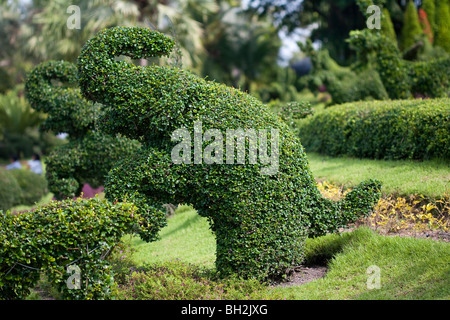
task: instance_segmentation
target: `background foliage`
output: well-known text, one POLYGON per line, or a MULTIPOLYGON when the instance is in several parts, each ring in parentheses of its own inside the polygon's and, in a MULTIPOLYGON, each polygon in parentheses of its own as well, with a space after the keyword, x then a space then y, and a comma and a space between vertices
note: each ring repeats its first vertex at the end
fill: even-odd
POLYGON ((40 130, 51 130, 56 133, 67 132, 69 142, 53 150, 46 159, 47 169, 46 174, 50 190, 57 199, 79 196, 84 183, 88 183, 95 188, 103 185, 106 175, 115 162, 134 153, 140 145, 136 142, 117 135, 112 136, 105 134, 96 128, 102 113, 99 106, 88 101, 83 98, 78 87, 78 75, 76 66, 69 62, 55 61, 49 61, 40 64, 34 68, 27 78, 26 87, 26 95, 34 109, 48 114, 47 118, 41 125, 40 130))
MULTIPOLYGON (((299 130, 307 149, 336 155, 347 154, 363 157, 424 159, 438 157, 448 160, 448 108, 450 61, 449 0, 423 0, 418 7, 417 2, 398 0, 352 0, 326 1, 250 0, 247 7, 239 0, 151 0, 27 1, 0 1, 0 157, 3 165, 13 153, 26 158, 36 151, 44 155, 49 188, 58 199, 78 196, 83 182, 102 186, 110 169, 118 163, 107 179, 110 200, 133 198, 145 220, 139 221, 140 227, 123 216, 114 238, 108 237, 106 248, 115 243, 129 221, 146 240, 156 240, 158 230, 166 224, 162 202, 194 202, 204 216, 212 217, 219 240, 219 266, 224 273, 237 271, 252 274, 278 273, 303 254, 300 243, 286 242, 285 262, 276 261, 280 244, 272 229, 281 225, 269 213, 282 220, 282 212, 299 212, 295 200, 286 207, 277 207, 286 190, 272 180, 262 187, 249 178, 254 172, 247 168, 236 172, 236 182, 230 177, 224 180, 221 171, 213 172, 202 166, 197 172, 185 167, 168 179, 167 155, 154 151, 170 147, 163 134, 183 123, 180 110, 185 111, 199 101, 213 101, 231 108, 227 114, 215 114, 196 108, 190 119, 204 116, 214 125, 231 115, 243 111, 232 106, 242 104, 251 109, 247 120, 253 125, 261 115, 257 98, 276 113, 267 121, 288 130, 287 126, 278 121, 278 116, 294 131, 299 130), (102 82, 84 91, 89 98, 104 99, 104 105, 90 103, 81 96, 75 63, 85 43, 102 29, 116 26, 138 26, 160 31, 171 38, 174 49, 165 57, 147 57, 139 53, 131 59, 121 56, 114 59, 126 72, 153 64, 159 67, 151 84, 184 93, 185 100, 163 90, 151 92, 161 100, 155 102, 157 113, 149 118, 138 94, 113 88, 114 95, 106 97, 102 82), (311 42, 299 41, 300 50, 284 65, 280 58, 283 35, 306 31, 311 42), (250 194, 244 192, 240 201, 222 203, 221 193, 229 187, 231 198, 243 190, 242 183, 256 195, 258 218, 230 215, 228 210, 256 215, 245 206, 250 194), (367 7, 373 3, 383 8, 381 30, 366 30, 367 7), (78 5, 81 10, 81 29, 67 28, 68 5, 78 5), (117 112, 109 105, 130 102, 142 113, 136 115, 126 109, 117 112), (261 250, 269 256, 270 271, 252 263, 262 256, 261 250), (229 232, 230 224, 252 230, 241 238, 229 232), (177 189, 196 190, 208 183, 209 194, 178 193, 177 189), (270 235, 265 250, 261 244, 261 232, 270 235), (124 132, 145 144, 138 153, 139 143, 119 134, 124 132), (300 59, 308 75, 293 68, 300 59), (54 137, 57 132, 70 133, 65 141, 54 137), (218 82, 217 86, 198 80, 205 77, 218 82), (193 84, 183 88, 179 77, 193 84), (357 102, 363 100, 387 100, 374 103, 357 102), (219 84, 235 87, 238 91, 230 91, 219 84), (255 243, 254 250, 247 250, 248 242, 255 243), (236 256, 226 252, 231 247, 236 249, 236 256), (442 98, 422 101, 411 98, 442 98), (177 112, 168 112, 173 103, 177 112), (149 182, 150 175, 159 189, 149 182), (260 228, 267 223, 267 232, 260 228)), ((34 261, 49 273, 52 281, 63 290, 61 265, 49 267, 53 257, 67 256, 74 233, 83 223, 74 222, 66 231, 62 220, 79 219, 62 202, 38 209, 36 218, 29 212, 19 218, 2 212, 0 273, 10 276, 0 294, 9 298, 23 297, 36 282, 36 270, 11 268, 13 260, 25 264, 34 261), (47 241, 56 243, 53 247, 48 244, 40 252, 38 246, 47 241), (53 234, 51 230, 54 225, 67 233, 53 234), (31 236, 38 229, 39 245, 31 236), (40 220, 44 213, 56 216, 40 220), (40 237, 41 227, 46 229, 45 237, 40 237), (18 223, 24 230, 13 230, 18 223), (26 246, 29 240, 35 247, 26 246)), ((309 217, 310 236, 332 231, 368 211, 379 195, 379 184, 374 181, 364 182, 338 203, 322 200, 313 186, 313 179, 300 180, 310 173, 302 150, 294 150, 286 166, 303 167, 299 180, 290 180, 292 193, 302 190, 315 201, 300 204, 309 217), (336 212, 346 213, 338 218, 336 212)), ((47 182, 23 172, 10 172, 0 169, 0 209, 36 201, 47 182)), ((83 255, 88 271, 85 279, 89 285, 80 295, 65 291, 65 298, 109 298, 114 288, 111 268, 104 258, 83 255), (91 268, 106 268, 97 274, 91 268)), ((100 219, 119 210, 110 203, 69 204, 92 219, 96 241, 104 236, 96 227, 107 233, 114 227, 102 225, 91 213, 98 211, 100 219)), ((175 267, 194 289, 188 297, 198 297, 204 294, 190 277, 199 277, 198 271, 175 267)), ((128 282, 150 281, 133 293, 143 297, 155 281, 155 272, 150 278, 138 273, 128 278, 128 282)), ((170 273, 165 293, 168 298, 181 280, 177 273, 170 273)), ((121 83, 120 72, 100 76, 106 81, 121 83)), ((398 216, 383 213, 377 219, 388 224, 398 216)), ((247 282, 244 291, 261 288, 254 282, 247 282)), ((105 59, 101 56, 93 72, 99 72, 105 59)), ((287 228, 294 233, 300 230, 291 221, 287 228)), ((423 218, 434 221, 427 208, 423 218)), ((223 292, 211 290, 207 292, 220 297, 223 292)), ((230 291, 232 297, 241 297, 240 292, 230 291)), ((293 143, 291 147, 301 149, 300 144, 293 143)), ((398 205, 389 203, 386 210, 398 205)))

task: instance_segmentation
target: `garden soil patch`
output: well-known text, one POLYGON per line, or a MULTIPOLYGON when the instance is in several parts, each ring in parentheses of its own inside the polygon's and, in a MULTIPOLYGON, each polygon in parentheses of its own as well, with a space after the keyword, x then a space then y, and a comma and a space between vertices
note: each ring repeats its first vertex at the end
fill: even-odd
POLYGON ((291 275, 289 276, 287 281, 275 285, 279 287, 284 287, 297 286, 302 285, 317 279, 325 277, 327 271, 327 267, 319 265, 314 266, 310 266, 300 265, 302 266, 295 267, 291 275))

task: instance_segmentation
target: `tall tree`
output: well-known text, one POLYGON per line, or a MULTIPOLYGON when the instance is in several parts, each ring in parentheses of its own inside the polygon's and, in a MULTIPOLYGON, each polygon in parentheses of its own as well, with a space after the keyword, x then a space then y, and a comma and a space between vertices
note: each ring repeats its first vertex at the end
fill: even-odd
POLYGON ((415 44, 419 36, 423 35, 423 31, 420 25, 419 19, 416 7, 413 1, 409 0, 408 4, 407 4, 401 33, 400 42, 400 46, 401 50, 406 50, 415 44))
POLYGON ((449 25, 450 17, 450 13, 449 2, 445 0, 438 1, 436 15, 436 21, 437 29, 435 39, 435 45, 440 47, 444 49, 445 51, 450 53, 450 23, 449 25))
POLYGON ((384 8, 383 7, 382 13, 383 11, 383 20, 381 24, 381 33, 383 34, 394 43, 397 44, 397 38, 392 21, 388 9, 384 8))
POLYGON ((369 3, 384 7, 385 3, 387 9, 395 8, 396 20, 400 10, 395 0, 370 0, 360 6, 359 1, 351 0, 341 0, 337 1, 321 0, 249 0, 250 9, 262 15, 271 15, 274 19, 278 28, 285 28, 289 31, 299 28, 313 28, 311 35, 312 41, 320 42, 323 49, 327 49, 334 60, 343 65, 352 63, 355 59, 355 54, 350 48, 348 44, 345 40, 349 37, 349 31, 357 29, 362 29, 366 27, 366 20, 364 15, 369 3))
POLYGON ((426 14, 432 30, 433 34, 436 33, 437 29, 436 20, 436 11, 435 0, 422 0, 421 10, 422 9, 424 10, 426 14))

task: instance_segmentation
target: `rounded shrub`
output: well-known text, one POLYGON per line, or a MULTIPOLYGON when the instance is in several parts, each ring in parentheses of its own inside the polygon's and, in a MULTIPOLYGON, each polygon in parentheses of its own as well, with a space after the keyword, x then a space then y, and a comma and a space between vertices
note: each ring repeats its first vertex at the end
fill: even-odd
POLYGON ((0 211, 0 276, 0 299, 24 299, 40 278, 40 273, 44 273, 49 281, 60 291, 65 299, 106 299, 112 297, 114 286, 114 277, 107 256, 125 233, 133 232, 135 228, 139 226, 141 220, 134 205, 129 203, 119 203, 113 204, 103 199, 93 198, 76 200, 54 201, 47 205, 38 207, 34 211, 13 215, 8 212, 0 211), (75 282, 74 272, 69 266, 79 270, 79 283, 75 282))
POLYGON ((22 191, 19 203, 25 205, 33 205, 38 201, 46 194, 47 188, 47 182, 44 176, 35 173, 28 170, 11 170, 11 175, 13 175, 17 181, 22 191))
POLYGON ((442 99, 414 100, 395 100, 347 103, 327 109, 299 122, 299 132, 301 140, 307 150, 334 156, 343 155, 366 158, 385 159, 415 159, 419 160, 435 158, 450 159, 450 99, 444 98, 442 99))
POLYGON ((76 66, 72 63, 61 61, 48 61, 38 65, 29 73, 26 83, 26 95, 34 109, 50 114, 39 129, 46 131, 50 130, 56 133, 64 132, 68 134, 69 142, 54 149, 46 158, 46 176, 50 190, 57 199, 71 198, 79 196, 84 184, 88 183, 94 187, 103 185, 106 174, 117 160, 135 153, 140 145, 136 142, 118 135, 106 135, 98 129, 102 111, 99 105, 86 100, 82 97, 78 84, 78 74, 76 66))
MULTIPOLYGON (((103 105, 103 125, 109 134, 122 134, 131 139, 136 139, 143 145, 138 152, 119 161, 108 174, 105 186, 105 196, 111 201, 127 199, 136 205, 145 222, 145 231, 139 232, 142 239, 149 241, 157 239, 159 230, 167 223, 163 203, 192 204, 201 216, 208 217, 217 242, 216 268, 222 276, 233 274, 260 279, 282 275, 293 266, 302 263, 304 238, 334 231, 353 220, 370 212, 370 205, 378 202, 380 184, 376 181, 365 182, 343 201, 334 202, 322 197, 317 187, 300 141, 284 122, 257 99, 236 89, 203 79, 185 70, 168 66, 137 66, 125 61, 117 61, 116 56, 124 55, 136 59, 168 55, 174 46, 174 41, 160 33, 146 28, 130 27, 116 27, 101 31, 84 46, 78 60, 81 92, 85 98, 103 105), (236 145, 235 140, 226 133, 240 128, 248 135, 254 130, 265 133, 271 150, 257 161, 251 161, 250 152, 241 157, 230 150, 224 151, 225 144, 236 145), (173 135, 183 131, 183 161, 173 160, 174 151, 180 146, 180 140, 173 135), (215 148, 211 149, 208 139, 202 136, 214 129, 215 148), (222 160, 228 158, 227 164, 212 155, 223 154, 222 160), (226 137, 220 145, 220 134, 226 137), (202 153, 208 146, 211 153, 202 153)), ((243 139, 236 149, 241 151, 250 146, 250 139, 243 139)))
POLYGON ((0 210, 7 210, 20 203, 22 196, 22 190, 19 184, 13 174, 10 173, 14 170, 7 170, 3 168, 0 168, 0 210))

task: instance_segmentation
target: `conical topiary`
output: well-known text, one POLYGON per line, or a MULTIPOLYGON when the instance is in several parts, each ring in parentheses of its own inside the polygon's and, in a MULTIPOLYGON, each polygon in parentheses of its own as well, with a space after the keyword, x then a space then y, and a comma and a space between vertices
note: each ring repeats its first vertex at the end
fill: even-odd
POLYGON ((384 8, 383 9, 383 19, 381 25, 381 33, 393 41, 393 43, 397 44, 397 38, 393 25, 388 9, 384 8))
POLYGON ((442 47, 445 51, 450 52, 450 10, 448 1, 442 0, 443 1, 438 1, 436 9, 436 19, 437 29, 435 39, 435 46, 442 47))
POLYGON ((422 0, 422 2, 421 9, 425 11, 426 14, 432 30, 434 35, 437 29, 436 20, 436 11, 435 0, 422 0))
POLYGON ((400 46, 400 50, 406 50, 415 44, 417 37, 423 34, 422 28, 421 28, 417 11, 413 1, 410 0, 407 5, 406 10, 404 16, 403 26, 401 31, 400 46))

